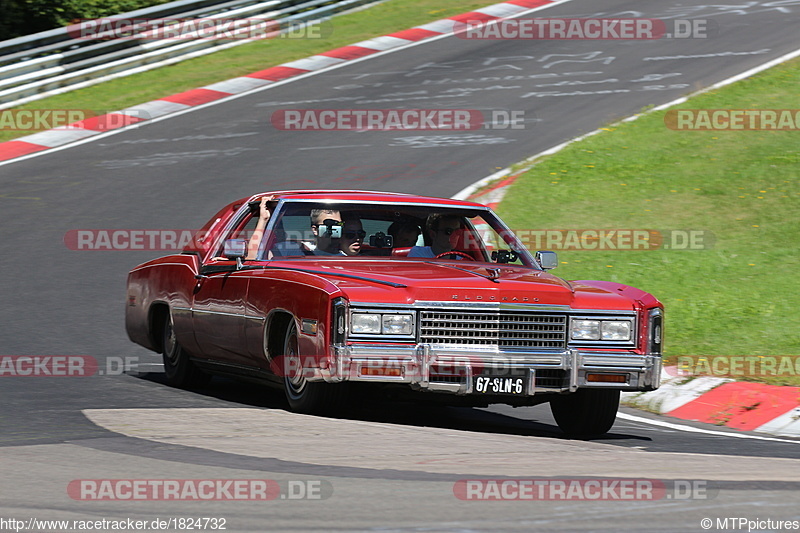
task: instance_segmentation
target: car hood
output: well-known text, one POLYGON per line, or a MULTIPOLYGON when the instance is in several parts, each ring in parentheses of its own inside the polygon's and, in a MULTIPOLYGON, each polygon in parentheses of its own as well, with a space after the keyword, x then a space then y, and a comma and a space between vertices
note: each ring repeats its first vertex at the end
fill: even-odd
POLYGON ((620 309, 629 310, 634 307, 634 298, 619 288, 633 289, 623 285, 586 281, 570 283, 544 271, 509 265, 496 265, 466 261, 460 262, 409 261, 397 260, 387 261, 354 259, 338 260, 329 259, 324 261, 280 262, 281 266, 300 269, 323 276, 334 285, 352 302, 370 302, 406 304, 424 301, 436 301, 482 303, 514 303, 567 306, 584 309, 620 309))

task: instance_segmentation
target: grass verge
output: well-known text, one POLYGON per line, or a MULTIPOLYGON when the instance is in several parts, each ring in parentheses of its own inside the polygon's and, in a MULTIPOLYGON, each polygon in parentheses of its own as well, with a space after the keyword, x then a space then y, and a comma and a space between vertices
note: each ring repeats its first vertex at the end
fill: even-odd
MULTIPOLYGON (((697 250, 651 250, 561 251, 558 275, 566 279, 602 279, 628 284, 651 292, 664 303, 667 317, 665 352, 670 363, 679 355, 800 355, 800 315, 796 311, 800 265, 800 191, 797 174, 800 167, 800 131, 677 131, 666 128, 663 111, 648 114, 632 122, 616 124, 539 162, 515 181, 498 211, 513 228, 554 229, 618 228, 668 230, 701 230, 714 234, 713 247, 697 250)), ((679 109, 800 109, 800 60, 794 60, 729 86, 692 98, 679 109)), ((747 378, 775 384, 800 385, 800 375, 747 378)))
MULTIPOLYGON (((15 109, 82 109, 91 110, 98 114, 113 111, 254 72, 375 37, 402 30, 497 3, 498 0, 391 0, 363 10, 335 17, 328 22, 333 29, 328 36, 311 39, 290 39, 278 38, 251 43, 150 71, 113 80, 89 87, 29 103, 15 109)), ((0 130, 0 142, 6 141, 36 132, 0 130)))

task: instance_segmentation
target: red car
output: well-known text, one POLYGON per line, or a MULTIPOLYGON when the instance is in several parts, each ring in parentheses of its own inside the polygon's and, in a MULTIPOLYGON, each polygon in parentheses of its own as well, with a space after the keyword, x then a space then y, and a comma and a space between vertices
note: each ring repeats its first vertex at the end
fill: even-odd
POLYGON ((392 193, 308 190, 265 193, 231 203, 215 214, 183 253, 152 260, 133 269, 128 276, 126 326, 130 340, 162 354, 168 383, 180 387, 200 386, 214 373, 283 386, 291 409, 307 413, 331 412, 342 404, 351 382, 362 382, 387 391, 459 405, 482 406, 497 402, 520 406, 549 402, 559 428, 574 436, 605 434, 615 421, 620 391, 647 391, 660 386, 663 307, 654 296, 632 287, 604 281, 565 281, 547 273, 558 264, 554 252, 530 252, 487 206, 470 202, 392 193))

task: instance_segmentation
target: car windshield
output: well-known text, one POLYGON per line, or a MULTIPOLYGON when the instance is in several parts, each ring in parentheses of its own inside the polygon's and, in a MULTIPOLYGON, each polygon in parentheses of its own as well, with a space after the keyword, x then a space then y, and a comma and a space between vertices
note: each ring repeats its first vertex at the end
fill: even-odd
POLYGON ((420 260, 465 261, 512 264, 537 268, 530 254, 511 231, 489 210, 413 204, 390 204, 318 203, 302 201, 284 201, 271 221, 260 247, 259 256, 262 260, 274 260, 306 258, 373 258, 380 257, 403 261, 420 260))

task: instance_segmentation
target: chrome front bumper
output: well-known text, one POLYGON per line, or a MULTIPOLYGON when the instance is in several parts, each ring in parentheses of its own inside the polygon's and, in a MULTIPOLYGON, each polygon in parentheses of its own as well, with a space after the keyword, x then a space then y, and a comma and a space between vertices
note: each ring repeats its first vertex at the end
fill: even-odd
POLYGON ((640 355, 623 352, 596 352, 571 349, 560 351, 519 352, 486 350, 470 346, 446 346, 423 344, 412 346, 396 346, 360 344, 333 348, 329 365, 310 376, 312 380, 332 382, 352 381, 409 384, 412 388, 458 394, 473 394, 473 376, 483 368, 525 376, 529 381, 526 387, 527 395, 549 392, 575 391, 579 388, 607 388, 625 391, 647 391, 659 388, 662 363, 660 355, 640 355), (616 376, 622 382, 603 382, 596 379, 610 375, 616 376), (441 368, 453 369, 452 375, 442 375, 441 368))

